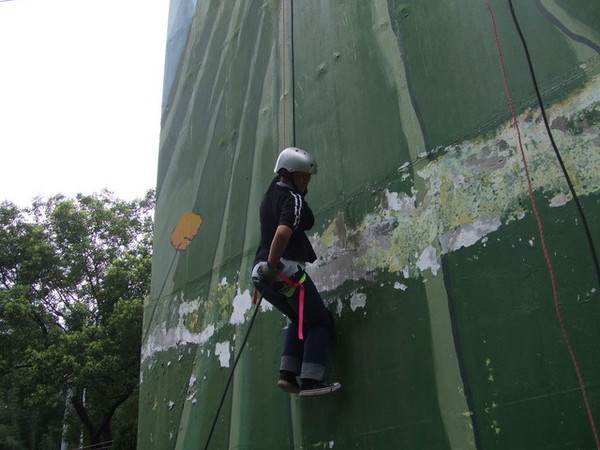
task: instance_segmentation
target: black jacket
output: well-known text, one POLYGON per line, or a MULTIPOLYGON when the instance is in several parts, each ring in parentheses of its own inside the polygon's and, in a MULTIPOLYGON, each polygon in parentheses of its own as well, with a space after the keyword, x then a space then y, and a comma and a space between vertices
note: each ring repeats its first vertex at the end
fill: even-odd
POLYGON ((316 261, 316 255, 308 238, 305 231, 311 229, 314 224, 314 216, 303 196, 295 191, 292 187, 282 183, 275 183, 264 196, 260 206, 261 241, 255 257, 255 263, 267 260, 272 240, 279 225, 286 225, 293 230, 290 240, 282 258, 304 262, 312 262, 316 261))

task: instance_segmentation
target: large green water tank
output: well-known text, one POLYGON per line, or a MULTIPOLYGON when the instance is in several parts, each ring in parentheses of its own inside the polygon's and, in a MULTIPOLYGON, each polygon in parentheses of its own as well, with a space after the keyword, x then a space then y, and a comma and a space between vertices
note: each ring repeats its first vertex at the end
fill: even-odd
POLYGON ((143 449, 204 449, 214 425, 208 449, 600 449, 596 427, 600 416, 600 286, 594 246, 600 246, 600 2, 537 0, 515 2, 496 0, 171 0, 157 194, 152 292, 145 305, 138 448, 143 449), (337 320, 327 378, 343 383, 341 392, 309 399, 285 394, 276 387, 285 319, 263 302, 218 417, 217 410, 253 312, 250 270, 259 239, 258 206, 270 180, 278 151, 293 144, 314 153, 320 166, 307 198, 317 218, 309 236, 320 258, 307 268, 337 320), (547 116, 544 121, 536 86, 547 116))

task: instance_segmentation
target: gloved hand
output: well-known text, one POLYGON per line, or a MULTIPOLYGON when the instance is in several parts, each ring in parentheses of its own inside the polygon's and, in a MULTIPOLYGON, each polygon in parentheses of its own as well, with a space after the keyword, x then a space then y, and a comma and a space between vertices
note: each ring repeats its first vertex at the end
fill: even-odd
POLYGON ((275 267, 271 267, 267 262, 265 264, 259 267, 258 269, 259 283, 267 285, 276 280, 280 271, 284 266, 280 263, 275 267))

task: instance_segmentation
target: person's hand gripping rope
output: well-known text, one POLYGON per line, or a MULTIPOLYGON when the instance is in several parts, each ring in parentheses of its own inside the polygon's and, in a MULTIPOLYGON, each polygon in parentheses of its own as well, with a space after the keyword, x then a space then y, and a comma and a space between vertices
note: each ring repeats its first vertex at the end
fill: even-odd
POLYGON ((283 267, 281 262, 278 263, 276 267, 271 267, 268 262, 258 268, 259 283, 267 286, 277 279, 279 274, 283 267))

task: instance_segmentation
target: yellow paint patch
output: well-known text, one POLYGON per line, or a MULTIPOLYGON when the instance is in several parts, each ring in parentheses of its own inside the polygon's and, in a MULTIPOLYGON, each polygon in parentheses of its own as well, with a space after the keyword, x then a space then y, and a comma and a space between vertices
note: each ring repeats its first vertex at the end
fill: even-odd
POLYGON ((171 244, 178 250, 185 250, 191 243, 193 239, 197 234, 200 227, 203 221, 202 217, 199 215, 191 213, 184 213, 180 218, 178 223, 173 230, 171 234, 171 244))

